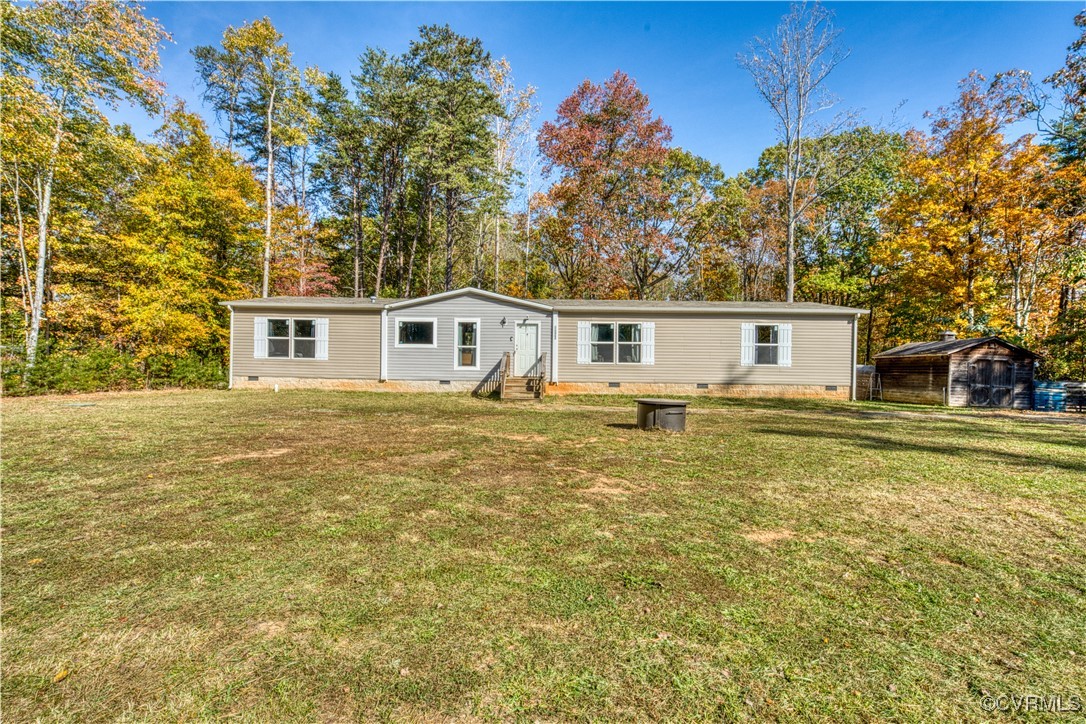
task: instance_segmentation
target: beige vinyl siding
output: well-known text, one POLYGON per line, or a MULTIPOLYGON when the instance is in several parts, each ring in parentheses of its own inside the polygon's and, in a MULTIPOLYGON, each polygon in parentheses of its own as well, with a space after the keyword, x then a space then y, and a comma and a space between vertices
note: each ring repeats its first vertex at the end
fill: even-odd
POLYGON ((559 382, 620 382, 758 385, 851 385, 853 316, 811 317, 763 314, 758 316, 711 314, 643 314, 623 313, 609 314, 563 312, 559 314, 558 375, 559 382), (577 364, 578 321, 597 322, 655 322, 655 364, 577 364), (792 366, 741 366, 741 325, 745 322, 760 324, 792 324, 792 366))
POLYGON ((235 309, 233 316, 233 349, 232 374, 236 377, 254 376, 329 379, 378 379, 380 364, 380 311, 376 310, 363 312, 347 310, 298 310, 279 305, 262 309, 235 309), (254 359, 254 320, 257 316, 270 318, 329 319, 328 359, 254 359))

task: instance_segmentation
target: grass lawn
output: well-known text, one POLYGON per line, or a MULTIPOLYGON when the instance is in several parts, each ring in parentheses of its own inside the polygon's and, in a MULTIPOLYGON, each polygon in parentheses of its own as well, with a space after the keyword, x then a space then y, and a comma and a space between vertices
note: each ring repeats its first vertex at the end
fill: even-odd
POLYGON ((984 720, 983 696, 1009 694, 1086 695, 1086 424, 1019 415, 988 416, 869 404, 695 400, 686 435, 638 432, 630 398, 551 398, 541 404, 504 404, 454 395, 209 391, 8 399, 3 406, 3 719, 325 719, 681 719, 984 720))

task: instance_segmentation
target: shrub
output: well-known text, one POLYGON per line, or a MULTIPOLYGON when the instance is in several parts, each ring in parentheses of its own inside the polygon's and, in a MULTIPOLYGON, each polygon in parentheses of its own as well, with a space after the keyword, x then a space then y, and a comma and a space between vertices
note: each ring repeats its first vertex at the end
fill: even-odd
POLYGON ((40 356, 34 367, 28 370, 24 359, 16 357, 5 358, 2 371, 4 395, 17 395, 110 391, 172 387, 226 387, 227 377, 221 360, 202 358, 194 353, 180 358, 154 357, 141 362, 135 356, 108 346, 100 346, 78 351, 70 350, 54 351, 40 356))

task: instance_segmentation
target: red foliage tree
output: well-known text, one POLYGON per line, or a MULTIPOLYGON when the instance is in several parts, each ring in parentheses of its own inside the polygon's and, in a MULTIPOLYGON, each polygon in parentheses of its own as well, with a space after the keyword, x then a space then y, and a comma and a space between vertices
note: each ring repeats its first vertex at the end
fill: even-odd
POLYGON ((541 213, 542 256, 554 270, 564 293, 576 297, 643 296, 659 280, 637 273, 646 258, 666 258, 674 241, 655 220, 669 211, 669 196, 664 180, 672 130, 651 111, 648 98, 625 73, 618 71, 601 86, 586 80, 558 108, 556 121, 544 123, 538 140, 546 174, 559 176, 545 198, 541 213))

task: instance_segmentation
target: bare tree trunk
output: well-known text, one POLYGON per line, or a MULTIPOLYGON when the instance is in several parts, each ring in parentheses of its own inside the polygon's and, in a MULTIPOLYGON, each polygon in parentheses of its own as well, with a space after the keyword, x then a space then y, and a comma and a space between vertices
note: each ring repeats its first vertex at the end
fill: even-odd
POLYGON ((391 176, 393 172, 389 170, 389 165, 395 161, 389 161, 386 156, 384 171, 382 172, 381 195, 381 206, 380 210, 381 220, 380 237, 375 272, 374 294, 380 296, 383 281, 385 261, 387 255, 389 242, 389 229, 392 207, 393 180, 391 176))
POLYGON ((530 170, 527 192, 527 197, 525 221, 525 235, 524 258, 524 287, 526 291, 529 283, 530 253, 531 205, 530 170))
POLYGON ((495 219, 494 252, 494 276, 493 291, 498 293, 500 281, 500 247, 501 225, 501 215, 499 214, 495 219))
POLYGON ((265 222, 265 240, 263 264, 262 289, 262 296, 266 299, 269 295, 270 263, 272 230, 272 209, 274 178, 274 154, 272 125, 273 119, 273 111, 276 89, 272 87, 266 114, 266 157, 265 222))
POLYGON ((786 239, 786 303, 794 303, 795 271, 795 240, 796 220, 794 214, 794 195, 790 194, 788 202, 788 219, 786 239))
POLYGON ((48 255, 48 227, 55 168, 63 133, 63 121, 67 96, 65 92, 58 105, 57 120, 48 163, 44 178, 38 177, 38 254, 36 262, 34 292, 31 309, 31 321, 29 333, 27 337, 27 370, 35 366, 43 316, 46 268, 48 255))
POLYGON ((20 196, 21 178, 18 164, 16 161, 13 165, 15 178, 9 181, 13 194, 13 201, 17 225, 17 241, 19 249, 20 289, 23 305, 24 327, 23 332, 25 349, 30 323, 30 310, 33 306, 33 292, 31 287, 29 265, 26 250, 26 238, 24 218, 22 212, 20 196))
POLYGON ((361 232, 357 182, 352 181, 352 198, 351 205, 353 242, 354 244, 353 255, 353 293, 355 298, 362 297, 361 280, 361 232))
POLYGON ((446 191, 445 206, 446 227, 445 232, 445 263, 444 290, 449 292, 452 288, 453 282, 453 255, 455 240, 455 210, 454 205, 455 199, 453 190, 446 191))
POLYGON ((418 242, 421 231, 422 222, 421 217, 417 218, 415 232, 413 236, 407 260, 406 277, 404 288, 404 294, 407 298, 411 296, 414 276, 414 267, 418 242))
POLYGON ((426 264, 425 295, 431 294, 432 272, 433 240, 432 233, 432 196, 428 195, 427 210, 427 259, 426 264))

